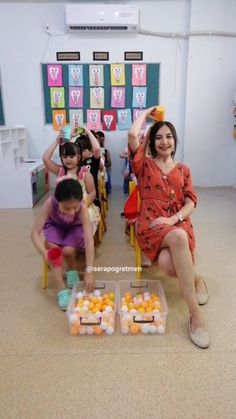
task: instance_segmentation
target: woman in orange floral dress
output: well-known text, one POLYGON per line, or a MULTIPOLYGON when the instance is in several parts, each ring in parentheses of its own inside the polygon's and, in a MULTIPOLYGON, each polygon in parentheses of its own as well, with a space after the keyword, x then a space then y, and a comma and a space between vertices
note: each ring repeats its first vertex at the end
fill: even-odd
POLYGON ((195 244, 195 239, 190 217, 197 203, 197 197, 192 185, 190 169, 185 164, 177 163, 174 159, 177 142, 176 130, 170 122, 164 121, 156 122, 147 133, 146 139, 143 144, 139 144, 139 133, 146 118, 150 117, 155 108, 145 109, 129 130, 129 146, 133 156, 132 163, 133 170, 137 178, 141 201, 141 205, 137 228, 137 237, 139 245, 145 255, 152 261, 157 261, 160 268, 169 276, 173 276, 179 279, 181 288, 189 309, 189 332, 192 342, 202 348, 208 347, 210 342, 208 333, 205 329, 203 318, 198 307, 198 303, 202 304, 201 299, 206 303, 208 298, 206 286, 202 278, 194 274, 193 255, 195 244), (147 149, 149 145, 150 156, 147 156, 147 149))

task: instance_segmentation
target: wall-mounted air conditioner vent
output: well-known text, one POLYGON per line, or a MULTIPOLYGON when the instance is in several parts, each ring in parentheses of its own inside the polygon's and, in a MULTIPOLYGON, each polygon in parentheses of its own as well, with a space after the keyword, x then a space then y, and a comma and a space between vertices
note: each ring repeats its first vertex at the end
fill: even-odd
POLYGON ((117 27, 111 26, 104 26, 94 25, 92 26, 71 26, 68 28, 72 31, 128 31, 129 28, 126 26, 115 26, 117 27))
POLYGON ((139 27, 139 11, 137 6, 121 4, 106 4, 84 3, 80 3, 78 4, 67 4, 65 9, 66 21, 66 26, 70 32, 137 32, 139 27))

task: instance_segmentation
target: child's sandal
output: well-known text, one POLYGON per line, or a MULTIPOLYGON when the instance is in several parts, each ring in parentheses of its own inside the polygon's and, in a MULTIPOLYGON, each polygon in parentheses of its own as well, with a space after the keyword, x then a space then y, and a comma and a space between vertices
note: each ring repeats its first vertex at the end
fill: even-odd
POLYGON ((66 279, 67 287, 69 288, 73 288, 73 287, 80 279, 77 271, 75 270, 71 270, 66 272, 66 279))
POLYGON ((62 289, 62 290, 58 292, 57 297, 58 307, 61 308, 59 309, 64 311, 66 310, 70 300, 71 295, 71 291, 68 289, 62 289))

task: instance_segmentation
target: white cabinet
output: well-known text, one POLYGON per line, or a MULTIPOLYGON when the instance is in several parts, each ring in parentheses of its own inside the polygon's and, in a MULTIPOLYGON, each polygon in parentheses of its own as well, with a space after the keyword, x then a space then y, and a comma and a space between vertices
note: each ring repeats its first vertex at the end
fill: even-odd
POLYGON ((28 159, 28 149, 26 131, 24 127, 14 127, 12 128, 0 128, 0 208, 32 208, 35 203, 49 190, 48 178, 48 174, 45 169, 41 159, 28 159))
POLYGON ((25 128, 21 127, 22 128, 0 128, 0 167, 8 169, 15 168, 19 167, 21 161, 28 160, 28 151, 26 133, 25 128))

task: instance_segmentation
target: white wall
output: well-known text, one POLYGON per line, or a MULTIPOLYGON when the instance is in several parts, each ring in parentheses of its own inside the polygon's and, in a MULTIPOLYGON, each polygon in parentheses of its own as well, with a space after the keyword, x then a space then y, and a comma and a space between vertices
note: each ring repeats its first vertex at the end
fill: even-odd
MULTIPOLYGON (((185 160, 191 167, 195 181, 200 186, 227 186, 236 184, 236 142, 232 135, 234 122, 232 101, 233 94, 236 90, 236 38, 206 36, 208 37, 189 37, 188 73, 186 91, 186 115, 184 143, 185 149, 185 160)), ((198 31, 202 30, 236 32, 236 0, 231 0, 192 0, 190 31, 198 31)))
MULTIPOLYGON (((64 1, 51 3, 46 2, 26 3, 0 2, 0 39, 6 41, 0 43, 0 64, 6 125, 25 124, 28 130, 31 157, 40 157, 55 135, 50 125, 44 125, 43 99, 40 62, 56 62, 56 51, 81 51, 81 62, 92 62, 92 53, 96 50, 110 51, 110 62, 123 62, 124 50, 142 50, 144 54, 144 62, 161 62, 160 81, 160 103, 167 108, 166 118, 175 124, 179 135, 179 144, 177 159, 187 161, 193 169, 195 185, 228 185, 236 184, 236 143, 232 136, 233 120, 231 99, 236 88, 235 77, 236 58, 235 53, 235 38, 190 38, 190 41, 171 38, 163 38, 141 35, 96 35, 96 40, 91 36, 73 35, 65 34, 64 19, 64 1), (215 162, 217 156, 221 156, 220 169, 214 165, 210 168, 210 161, 215 162), (210 88, 208 83, 214 79, 208 70, 219 70, 210 88), (50 30, 54 35, 49 36, 45 31, 46 24, 50 24, 50 30), (216 123, 216 110, 220 112, 221 124, 216 123), (216 65, 220 55, 222 62, 220 69, 216 65), (206 51, 209 58, 207 62, 204 58, 206 51)), ((205 29, 222 29, 221 24, 220 7, 224 12, 225 18, 230 20, 230 25, 224 26, 224 30, 235 30, 232 26, 236 20, 234 0, 227 0, 229 12, 225 13, 225 0, 161 1, 136 1, 140 8, 141 26, 146 29, 161 32, 188 32, 190 25, 190 30, 205 29), (213 13, 213 3, 218 6, 219 13, 213 13)), ((107 133, 106 147, 111 151, 113 163, 113 185, 122 185, 122 162, 118 156, 126 144, 127 135, 125 131, 107 133)))

